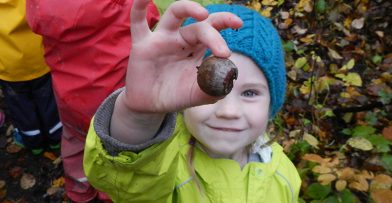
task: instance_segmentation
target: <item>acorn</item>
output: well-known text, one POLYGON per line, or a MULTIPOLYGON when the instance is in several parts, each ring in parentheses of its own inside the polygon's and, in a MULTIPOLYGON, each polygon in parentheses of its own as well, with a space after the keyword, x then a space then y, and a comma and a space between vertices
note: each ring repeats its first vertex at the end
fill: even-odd
POLYGON ((226 95, 230 93, 233 87, 233 82, 237 79, 238 75, 238 70, 234 63, 229 59, 212 56, 203 61, 201 65, 198 68, 197 76, 197 80, 198 84, 202 91, 211 96, 221 97, 226 95))

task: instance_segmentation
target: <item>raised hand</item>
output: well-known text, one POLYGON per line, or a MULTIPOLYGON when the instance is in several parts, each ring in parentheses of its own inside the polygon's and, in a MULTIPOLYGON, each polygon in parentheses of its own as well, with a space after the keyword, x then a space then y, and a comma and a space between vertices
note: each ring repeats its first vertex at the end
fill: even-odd
POLYGON ((122 96, 122 100, 129 109, 136 112, 145 113, 161 113, 178 111, 188 107, 205 104, 212 103, 221 98, 218 98, 209 96, 201 91, 196 81, 197 75, 197 71, 196 67, 200 64, 205 52, 207 48, 210 48, 215 56, 226 58, 230 56, 230 52, 224 40, 219 34, 219 30, 227 28, 238 29, 242 24, 240 18, 230 13, 217 13, 209 15, 206 9, 195 2, 183 0, 175 2, 170 6, 162 17, 161 20, 153 32, 149 29, 146 19, 147 7, 150 0, 134 0, 133 6, 131 12, 131 21, 132 49, 129 61, 126 80, 126 90, 122 96), (191 17, 200 22, 184 27, 180 26, 187 17, 191 17))

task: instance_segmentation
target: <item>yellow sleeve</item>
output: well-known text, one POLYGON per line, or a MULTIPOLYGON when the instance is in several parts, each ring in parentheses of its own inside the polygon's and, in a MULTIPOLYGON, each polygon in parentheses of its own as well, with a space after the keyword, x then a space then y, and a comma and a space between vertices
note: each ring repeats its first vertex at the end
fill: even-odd
POLYGON ((180 157, 178 140, 175 135, 163 142, 153 145, 138 153, 127 151, 121 152, 116 156, 112 156, 107 153, 95 131, 93 123, 93 119, 86 139, 84 155, 84 171, 89 181, 95 188, 108 194, 114 202, 171 202, 171 196, 174 189, 178 165, 179 155, 180 157))

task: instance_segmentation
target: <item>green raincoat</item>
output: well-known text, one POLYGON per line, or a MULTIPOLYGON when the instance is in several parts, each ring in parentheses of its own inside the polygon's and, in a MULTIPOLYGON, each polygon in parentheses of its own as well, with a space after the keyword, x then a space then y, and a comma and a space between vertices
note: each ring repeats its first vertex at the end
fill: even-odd
MULTIPOLYGON (((272 144, 272 159, 269 163, 253 162, 247 163, 242 169, 236 161, 228 159, 214 159, 196 147, 194 151, 193 166, 197 176, 196 180, 192 177, 187 160, 187 156, 189 148, 190 133, 186 129, 181 115, 178 114, 174 130, 169 138, 163 141, 156 143, 137 153, 130 151, 122 151, 113 157, 105 149, 101 139, 97 134, 96 127, 101 125, 102 119, 94 118, 91 125, 86 141, 84 159, 84 169, 90 183, 96 188, 107 193, 114 202, 142 202, 167 203, 171 202, 180 203, 219 203, 223 202, 232 203, 249 203, 264 202, 268 203, 297 202, 301 181, 296 168, 283 152, 281 146, 276 143, 272 144), (196 183, 198 181, 200 185, 200 190, 196 183)), ((110 115, 99 115, 107 120, 106 127, 110 126, 110 115)), ((111 102, 104 102, 114 104, 113 97, 111 102)), ((101 112, 98 110, 96 117, 101 112)))

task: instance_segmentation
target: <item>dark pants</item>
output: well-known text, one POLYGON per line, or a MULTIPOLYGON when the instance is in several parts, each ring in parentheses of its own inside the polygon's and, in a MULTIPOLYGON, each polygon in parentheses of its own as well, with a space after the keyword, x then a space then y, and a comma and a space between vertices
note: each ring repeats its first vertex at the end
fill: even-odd
POLYGON ((19 129, 25 146, 32 149, 43 148, 46 144, 55 145, 61 141, 62 125, 59 119, 58 111, 52 88, 51 77, 49 73, 41 77, 33 80, 20 82, 9 82, 0 80, 0 85, 3 92, 8 115, 9 115, 14 126, 19 129))

